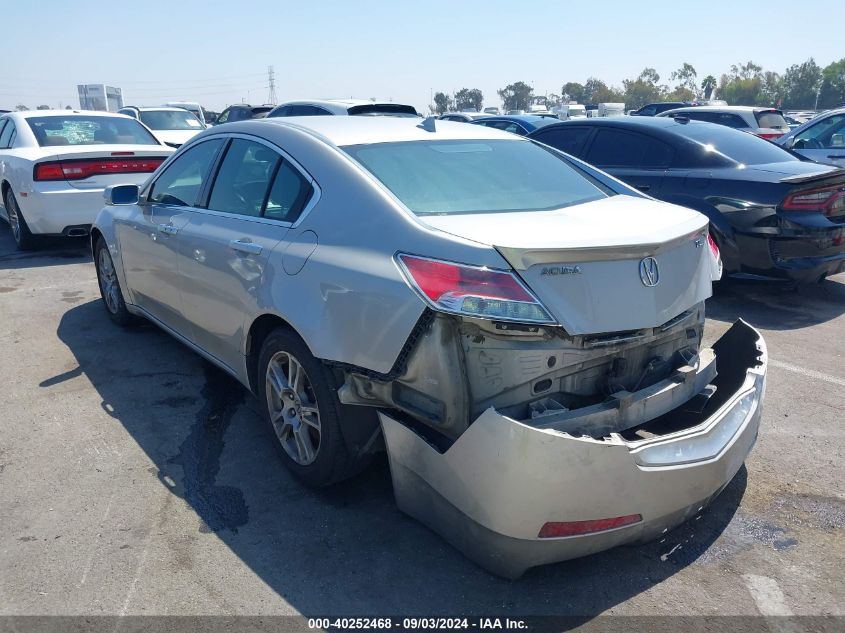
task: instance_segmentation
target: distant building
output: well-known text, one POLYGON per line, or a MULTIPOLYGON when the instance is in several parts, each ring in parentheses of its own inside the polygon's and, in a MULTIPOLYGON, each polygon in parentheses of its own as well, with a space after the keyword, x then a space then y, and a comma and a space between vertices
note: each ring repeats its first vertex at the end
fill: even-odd
POLYGON ((79 96, 80 108, 84 110, 93 110, 115 112, 124 107, 121 89, 101 84, 77 85, 79 96))

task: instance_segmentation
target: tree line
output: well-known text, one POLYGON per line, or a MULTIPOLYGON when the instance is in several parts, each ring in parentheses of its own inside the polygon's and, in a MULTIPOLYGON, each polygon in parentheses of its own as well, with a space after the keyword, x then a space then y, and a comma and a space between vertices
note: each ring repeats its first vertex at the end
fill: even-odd
MULTIPOLYGON (((661 83, 661 78, 654 68, 647 67, 637 77, 624 80, 621 87, 611 86, 596 77, 589 77, 585 83, 567 82, 562 85, 559 94, 535 94, 532 87, 524 81, 517 81, 497 91, 505 110, 527 110, 530 105, 540 105, 549 108, 572 101, 584 104, 595 104, 604 102, 625 103, 627 108, 635 109, 652 102, 722 99, 733 105, 767 106, 788 109, 826 109, 845 104, 845 58, 821 68, 812 57, 803 63, 792 65, 782 73, 767 71, 752 61, 733 65, 728 73, 722 74, 718 80, 712 75, 707 75, 700 80, 698 73, 692 65, 685 62, 669 76, 669 84, 661 83)), ((430 110, 438 115, 448 111, 473 109, 480 111, 483 105, 482 90, 463 88, 452 95, 442 92, 435 92, 430 110)))

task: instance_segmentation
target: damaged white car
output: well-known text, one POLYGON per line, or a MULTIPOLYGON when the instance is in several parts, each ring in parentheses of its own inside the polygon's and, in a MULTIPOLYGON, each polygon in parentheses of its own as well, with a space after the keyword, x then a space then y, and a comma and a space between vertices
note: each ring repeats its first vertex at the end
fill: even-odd
POLYGON ((143 315, 237 378, 257 395, 275 432, 283 461, 305 484, 326 485, 359 471, 375 451, 387 449, 398 506, 437 531, 482 566, 511 578, 530 568, 657 536, 700 510, 730 482, 756 440, 766 373, 766 347, 756 330, 739 321, 712 348, 701 348, 705 301, 722 269, 704 215, 653 200, 599 171, 539 143, 480 126, 382 117, 309 117, 249 121, 209 129, 189 141, 142 186, 113 186, 92 231, 92 247, 105 307, 118 324, 143 315))

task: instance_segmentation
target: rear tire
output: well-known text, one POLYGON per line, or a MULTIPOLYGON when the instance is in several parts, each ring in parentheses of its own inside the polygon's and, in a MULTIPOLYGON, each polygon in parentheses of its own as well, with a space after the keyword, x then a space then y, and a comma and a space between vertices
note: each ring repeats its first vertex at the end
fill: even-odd
POLYGON ((25 251, 32 250, 36 248, 38 244, 37 239, 30 231, 12 191, 8 189, 4 197, 4 202, 13 238, 19 251, 25 251))
POLYGON ((298 480, 311 487, 325 487, 359 473, 369 462, 369 455, 354 456, 348 448, 341 429, 343 406, 338 399, 331 372, 313 356, 304 342, 293 332, 285 328, 278 328, 267 336, 262 346, 258 364, 258 399, 277 440, 275 444, 283 463, 298 480))
POLYGON ((95 265, 102 301, 111 320, 118 325, 125 327, 137 323, 139 319, 130 313, 127 309, 112 258, 104 239, 99 238, 96 243, 94 251, 95 257, 95 265))

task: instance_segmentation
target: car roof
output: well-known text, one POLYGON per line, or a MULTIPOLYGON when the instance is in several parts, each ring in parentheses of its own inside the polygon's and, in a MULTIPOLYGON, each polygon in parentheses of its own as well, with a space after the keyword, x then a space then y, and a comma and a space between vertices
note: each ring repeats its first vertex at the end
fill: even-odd
POLYGON ((552 117, 529 114, 525 114, 523 115, 495 115, 485 120, 494 120, 492 119, 518 122, 535 123, 541 121, 547 120, 552 117))
POLYGON ((272 134, 274 126, 284 126, 296 128, 331 144, 338 146, 412 141, 441 140, 522 140, 517 136, 503 131, 476 125, 442 120, 431 117, 427 119, 395 117, 338 117, 328 116, 320 117, 278 117, 227 124, 226 129, 233 132, 240 130, 258 134, 263 129, 265 133, 272 134), (427 131, 433 126, 434 131, 427 131))
POLYGON ((699 111, 707 111, 731 113, 748 112, 753 112, 773 110, 777 110, 777 108, 771 107, 743 106, 735 106, 706 105, 702 106, 685 106, 671 111, 669 112, 682 111, 688 111, 692 110, 699 111))
POLYGON ((87 116, 95 116, 112 117, 127 118, 127 115, 105 111, 87 110, 30 110, 28 111, 20 111, 13 113, 24 119, 24 118, 47 116, 54 116, 73 117, 78 116, 82 117, 87 116))
POLYGON ((647 128, 668 133, 681 133, 682 128, 690 125, 699 126, 706 125, 711 126, 719 124, 692 120, 678 121, 670 117, 618 116, 620 117, 604 117, 584 118, 553 123, 542 128, 543 132, 557 127, 568 126, 583 126, 618 127, 627 129, 642 128, 647 128))
POLYGON ((157 111, 175 111, 177 112, 188 111, 184 108, 179 107, 163 106, 152 106, 148 107, 130 106, 125 106, 122 110, 128 109, 132 109, 136 110, 140 112, 157 111))

